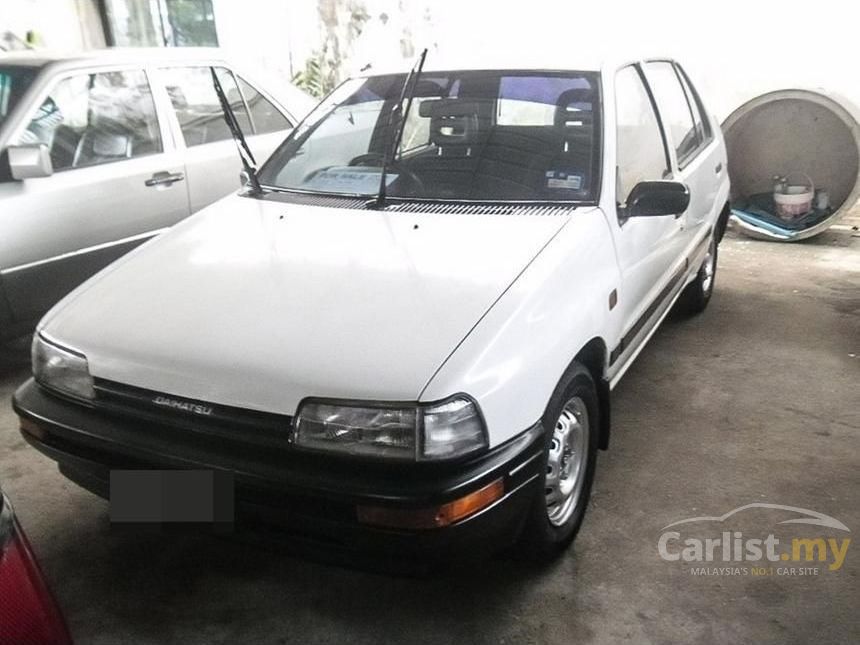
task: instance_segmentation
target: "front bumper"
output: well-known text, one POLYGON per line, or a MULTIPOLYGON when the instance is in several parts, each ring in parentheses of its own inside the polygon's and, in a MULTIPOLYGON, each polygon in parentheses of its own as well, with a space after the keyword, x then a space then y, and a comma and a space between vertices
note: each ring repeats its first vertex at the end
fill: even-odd
POLYGON ((454 464, 378 464, 340 457, 313 455, 290 448, 285 441, 283 450, 263 449, 249 441, 247 445, 145 419, 111 413, 63 399, 44 390, 31 379, 19 388, 13 399, 13 408, 25 423, 21 433, 30 444, 57 462, 62 473, 80 485, 107 499, 111 469, 208 469, 233 473, 238 521, 251 518, 270 524, 297 541, 339 550, 427 556, 433 554, 440 556, 483 554, 514 542, 538 490, 544 442, 543 428, 539 422, 510 441, 479 456, 454 464), (503 496, 485 508, 445 528, 410 530, 377 527, 358 522, 357 507, 369 506, 403 510, 431 509, 476 491, 501 478, 505 484, 503 496))

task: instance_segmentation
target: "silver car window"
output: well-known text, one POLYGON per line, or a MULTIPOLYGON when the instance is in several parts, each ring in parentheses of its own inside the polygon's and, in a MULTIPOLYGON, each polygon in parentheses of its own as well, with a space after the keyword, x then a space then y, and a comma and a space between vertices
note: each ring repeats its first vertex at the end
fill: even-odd
POLYGON ((269 101, 252 86, 239 76, 238 82, 250 112, 255 134, 262 134, 286 130, 293 127, 292 123, 286 118, 276 106, 269 101))
MULTIPOLYGON (((186 146, 191 147, 231 139, 231 133, 224 119, 221 106, 214 89, 210 66, 164 68, 160 71, 181 129, 186 146)), ((252 134, 250 122, 243 99, 232 73, 222 67, 216 67, 219 80, 241 128, 245 134, 252 134)))
POLYGON ((163 151, 154 102, 147 78, 142 69, 96 73, 84 73, 66 78, 57 84, 39 107, 19 139, 18 144, 42 143, 48 145, 54 170, 58 171, 120 161, 163 151))

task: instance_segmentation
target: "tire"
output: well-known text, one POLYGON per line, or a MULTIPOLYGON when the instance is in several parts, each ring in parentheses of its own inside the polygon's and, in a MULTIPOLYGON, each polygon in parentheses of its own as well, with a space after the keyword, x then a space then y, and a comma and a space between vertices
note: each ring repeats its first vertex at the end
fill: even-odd
POLYGON ((709 247, 708 252, 694 280, 686 286, 678 301, 679 310, 686 315, 697 315, 705 310, 711 298, 713 292, 717 269, 718 247, 716 239, 712 238, 709 247))
POLYGON ((524 524, 519 543, 523 555, 530 559, 542 561, 550 560, 561 553, 574 539, 583 521, 595 473, 600 424, 597 392, 593 378, 588 370, 579 363, 574 363, 566 375, 566 385, 558 389, 545 412, 542 422, 545 430, 545 445, 540 483, 524 524), (572 497, 563 494, 572 486, 572 497), (577 447, 582 459, 576 461, 577 447), (566 462, 563 456, 567 452, 566 462))

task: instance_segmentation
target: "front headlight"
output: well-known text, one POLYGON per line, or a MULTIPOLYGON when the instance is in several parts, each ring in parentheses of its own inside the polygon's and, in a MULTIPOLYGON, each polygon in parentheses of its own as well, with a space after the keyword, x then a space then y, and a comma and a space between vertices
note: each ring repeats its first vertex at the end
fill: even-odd
POLYGON ((403 460, 436 460, 457 458, 487 447, 488 443, 483 421, 474 402, 464 396, 458 396, 440 403, 410 407, 310 401, 302 405, 294 421, 293 442, 300 447, 357 456, 369 456, 403 460))
POLYGON ((62 348, 48 341, 37 334, 33 338, 32 353, 32 367, 34 376, 37 382, 48 388, 78 399, 93 400, 95 396, 93 381, 89 371, 86 357, 72 350, 62 348))

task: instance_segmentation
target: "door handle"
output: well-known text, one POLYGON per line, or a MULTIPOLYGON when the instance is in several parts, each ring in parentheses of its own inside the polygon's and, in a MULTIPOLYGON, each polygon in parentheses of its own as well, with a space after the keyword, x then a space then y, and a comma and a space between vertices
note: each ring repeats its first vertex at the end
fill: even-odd
POLYGON ((157 172, 149 179, 145 180, 145 185, 148 187, 156 187, 162 185, 171 185, 176 182, 184 180, 185 176, 180 172, 176 173, 162 172, 157 172))
POLYGON ((715 168, 715 172, 716 174, 720 174, 722 172, 723 166, 722 162, 719 162, 715 168))

